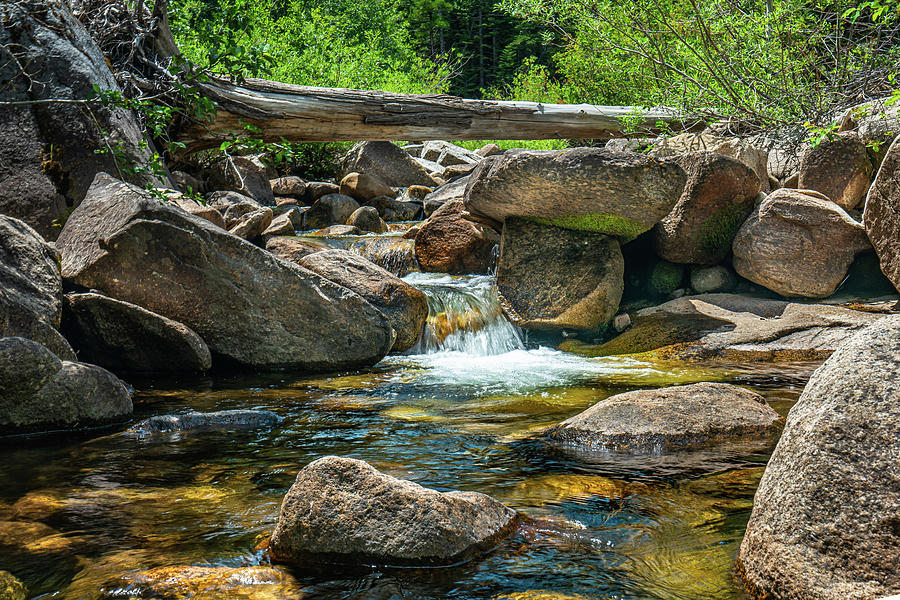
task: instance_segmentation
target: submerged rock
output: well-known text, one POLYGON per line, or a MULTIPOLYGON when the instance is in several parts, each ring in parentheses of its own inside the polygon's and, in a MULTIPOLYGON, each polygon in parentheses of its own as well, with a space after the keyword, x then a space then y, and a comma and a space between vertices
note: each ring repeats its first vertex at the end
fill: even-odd
POLYGON ((86 361, 114 370, 145 372, 196 372, 208 370, 211 366, 211 355, 206 343, 189 327, 133 304, 94 293, 67 294, 63 330, 79 352, 79 356, 86 361))
POLYGON ((425 169, 419 163, 406 152, 392 142, 380 141, 362 142, 355 145, 342 160, 341 170, 344 175, 352 173, 363 173, 376 177, 388 186, 397 187, 405 187, 413 185, 434 186, 435 182, 425 169))
POLYGON ((0 214, 0 336, 17 336, 32 339, 47 347, 62 359, 75 360, 75 355, 68 343, 56 329, 60 323, 62 308, 62 282, 57 251, 41 238, 37 231, 18 219, 0 214))
POLYGON ((618 355, 653 352, 660 357, 693 360, 721 357, 739 360, 821 360, 827 357, 857 331, 877 319, 880 315, 836 306, 799 304, 730 294, 707 294, 681 298, 633 313, 633 326, 621 335, 599 346, 586 346, 572 342, 565 342, 560 348, 592 356, 618 355))
POLYGON ((155 568, 139 572, 124 578, 127 587, 140 593, 140 597, 150 597, 168 600, 186 600, 191 599, 214 600, 270 600, 276 598, 301 598, 305 596, 301 585, 288 573, 268 566, 232 567, 181 566, 155 568))
POLYGON ((590 452, 596 450, 630 453, 656 454, 684 448, 695 447, 730 438, 766 436, 777 431, 777 423, 781 418, 759 394, 733 385, 718 383, 700 383, 688 385, 651 390, 637 390, 612 396, 544 432, 544 436, 553 443, 577 450, 590 452))
POLYGON ((672 211, 655 226, 654 233, 657 253, 662 258, 674 263, 708 265, 720 262, 729 254, 734 237, 752 210, 760 188, 759 179, 752 169, 737 160, 712 152, 686 154, 677 161, 687 174, 687 182, 683 193, 672 211))
POLYGON ((879 259, 882 271, 898 291, 900 291, 900 142, 895 140, 891 145, 867 197, 863 218, 866 231, 879 259))
POLYGON ((25 600, 28 595, 26 586, 7 571, 0 571, 0 599, 5 600, 25 600))
POLYGON ((515 151, 485 160, 472 172, 465 196, 465 208, 501 223, 509 216, 533 218, 542 223, 564 228, 602 233, 628 241, 651 228, 671 211, 685 186, 685 175, 681 167, 636 153, 611 151, 601 148, 575 148, 562 151, 515 151))
POLYGON ((415 255, 422 270, 426 272, 440 272, 454 274, 481 273, 490 273, 494 261, 494 249, 500 241, 500 237, 490 226, 467 219, 464 215, 464 207, 462 201, 452 201, 446 203, 425 221, 415 237, 415 255))
POLYGON ((261 410, 243 410, 237 409, 204 413, 194 412, 176 415, 158 415, 140 422, 129 428, 128 432, 145 434, 154 433, 184 432, 272 427, 280 421, 280 417, 271 411, 261 410))
POLYGON ((270 541, 269 550, 273 560, 303 564, 309 561, 341 563, 375 563, 391 565, 437 565, 458 563, 491 548, 510 532, 516 520, 516 512, 484 494, 472 492, 440 492, 381 473, 364 461, 330 456, 315 461, 303 468, 283 501, 277 526, 270 541))
POLYGON ((872 247, 864 228, 835 203, 799 190, 779 189, 768 196, 744 223, 734 240, 734 267, 738 274, 783 296, 792 297, 824 298, 833 294, 845 277, 856 256, 872 247))
POLYGON ((843 132, 823 140, 817 146, 807 149, 802 156, 798 184, 799 188, 814 190, 824 195, 845 210, 855 209, 865 197, 870 185, 873 169, 865 144, 855 132, 843 132))
POLYGON ((82 205, 70 216, 57 244, 62 254, 63 277, 76 284, 143 307, 188 326, 202 337, 214 355, 247 367, 260 368, 336 369, 375 363, 388 352, 393 343, 393 331, 384 315, 360 296, 294 264, 277 259, 272 254, 179 209, 160 203, 137 189, 101 173, 82 205))
POLYGON ((416 344, 422 332, 428 313, 427 299, 424 293, 374 263, 348 251, 334 249, 314 253, 299 259, 297 263, 329 280, 341 285, 360 295, 384 313, 397 335, 391 351, 400 352, 407 350, 416 344))
POLYGON ((815 372, 788 417, 786 427, 762 477, 738 559, 738 572, 753 597, 775 599, 814 598, 822 600, 859 600, 886 597, 900 589, 900 572, 897 568, 900 534, 898 522, 900 467, 900 364, 900 316, 890 316, 876 322, 853 337, 815 372))
POLYGON ((100 367, 77 362, 61 361, 45 347, 31 340, 15 337, 2 337, 0 344, 0 434, 15 434, 87 427, 119 421, 131 414, 133 409, 129 390, 117 377, 100 367))
POLYGON ((623 291, 624 260, 617 240, 604 234, 563 229, 512 217, 504 223, 497 273, 497 285, 503 310, 514 324, 530 329, 573 330, 595 330, 615 316, 623 291))

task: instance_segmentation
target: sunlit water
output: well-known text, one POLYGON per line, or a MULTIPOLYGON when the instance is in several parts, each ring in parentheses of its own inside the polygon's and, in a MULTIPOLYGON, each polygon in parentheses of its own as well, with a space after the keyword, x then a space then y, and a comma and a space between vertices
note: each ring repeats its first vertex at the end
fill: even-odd
MULTIPOLYGON (((643 599, 742 598, 730 571, 748 517, 759 475, 775 441, 714 457, 682 456, 679 467, 642 462, 586 462, 555 453, 533 439, 534 434, 612 394, 632 389, 712 380, 738 382, 762 392, 783 415, 792 406, 814 364, 741 366, 652 364, 625 358, 584 358, 547 348, 525 348, 518 333, 485 300, 491 279, 412 276, 411 280, 430 293, 432 316, 469 304, 484 313, 463 319, 466 331, 439 332, 443 338, 415 354, 389 357, 373 368, 351 373, 298 377, 279 375, 130 381, 136 388, 136 420, 158 414, 243 408, 271 409, 284 419, 272 430, 145 437, 124 435, 129 423, 76 439, 9 440, 0 450, 0 570, 10 570, 28 585, 33 598, 121 598, 136 590, 129 582, 136 571, 164 565, 255 565, 265 561, 256 547, 274 528, 281 499, 302 466, 321 456, 335 454, 367 460, 381 470, 441 490, 457 489, 486 492, 533 519, 485 558, 456 568, 352 571, 344 569, 292 570, 299 591, 289 597, 370 599, 375 598, 643 599), (469 327, 477 322, 485 340, 469 327)), ((239 597, 233 592, 215 598, 239 597)))

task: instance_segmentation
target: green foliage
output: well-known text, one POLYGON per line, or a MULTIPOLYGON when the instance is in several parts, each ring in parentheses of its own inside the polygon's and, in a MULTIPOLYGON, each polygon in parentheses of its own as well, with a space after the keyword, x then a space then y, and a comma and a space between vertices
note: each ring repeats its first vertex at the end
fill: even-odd
POLYGON ((517 149, 544 150, 560 150, 569 147, 568 141, 563 139, 549 139, 547 140, 478 140, 456 141, 454 143, 464 148, 474 151, 490 143, 497 144, 501 150, 517 149))

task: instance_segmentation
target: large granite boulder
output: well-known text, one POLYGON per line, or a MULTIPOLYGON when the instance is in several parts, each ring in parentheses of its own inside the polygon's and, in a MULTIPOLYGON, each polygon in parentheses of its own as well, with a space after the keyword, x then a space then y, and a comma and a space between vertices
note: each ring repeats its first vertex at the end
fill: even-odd
POLYGON ((114 371, 157 372, 199 372, 211 368, 211 355, 206 343, 192 330, 186 326, 136 305, 93 293, 74 293, 67 295, 62 330, 78 352, 79 358, 114 371))
POLYGON ((360 173, 370 175, 377 178, 387 185, 394 187, 406 187, 414 185, 421 185, 429 187, 435 187, 435 181, 421 165, 405 151, 395 144, 385 141, 359 142, 342 158, 341 171, 343 176, 353 173, 360 173))
POLYGON ((632 354, 652 352, 658 357, 692 360, 705 360, 718 357, 736 361, 795 360, 823 360, 860 329, 879 318, 878 314, 836 306, 799 304, 730 294, 707 294, 680 298, 632 313, 632 327, 609 342, 596 346, 591 346, 569 341, 560 348, 593 356, 632 354))
POLYGON ((869 190, 863 217, 864 226, 869 239, 874 247, 884 274, 893 284, 896 289, 900 291, 900 142, 895 140, 886 155, 874 183, 869 190))
POLYGON ((426 195, 423 200, 425 216, 428 217, 445 204, 450 201, 463 201, 465 197, 465 191, 470 179, 468 175, 436 188, 434 191, 426 195))
POLYGON ((506 219, 502 232, 497 282, 501 305, 508 318, 516 325, 531 329, 572 330, 595 330, 615 316, 624 288, 624 262, 618 240, 605 234, 564 229, 511 217, 506 219))
POLYGON ((464 215, 465 209, 462 201, 450 201, 437 210, 425 221, 415 237, 415 256, 422 270, 426 272, 441 272, 453 274, 480 273, 490 273, 494 262, 494 249, 500 241, 500 237, 493 228, 483 223, 471 220, 464 215))
POLYGON ((370 174, 349 173, 340 180, 340 194, 352 197, 359 202, 364 203, 376 197, 381 196, 393 197, 395 194, 393 189, 375 176, 370 174))
POLYGON ((465 197, 465 205, 468 211, 486 216, 501 223, 509 216, 532 218, 541 223, 571 229, 607 234, 627 241, 650 229, 671 211, 682 192, 686 181, 684 171, 676 164, 629 152, 617 152, 599 148, 576 148, 562 151, 514 151, 484 160, 471 174, 465 197))
POLYGON ((0 214, 0 337, 17 336, 32 339, 46 346, 61 359, 75 360, 74 352, 57 330, 62 315, 62 282, 60 274, 58 253, 42 239, 39 233, 20 220, 0 214))
POLYGON ((385 221, 380 217, 378 209, 372 206, 362 206, 354 211, 346 221, 346 225, 357 227, 362 231, 376 233, 384 233, 388 231, 388 227, 385 221))
POLYGON ((305 269, 285 261, 178 208, 161 203, 135 188, 101 173, 81 206, 72 213, 56 245, 62 253, 62 276, 73 283, 140 306, 191 327, 206 341, 213 355, 244 366, 262 369, 334 369, 373 364, 387 353, 395 340, 389 323, 381 312, 356 294, 305 269))
POLYGON ((733 243, 734 267, 738 274, 783 296, 794 297, 824 298, 833 294, 845 277, 851 264, 857 255, 871 248, 865 229, 834 202, 802 190, 779 189, 768 196, 743 224, 733 243))
POLYGON ((352 197, 339 194, 328 194, 316 200, 305 213, 305 228, 312 230, 320 229, 334 225, 343 225, 360 206, 352 197))
POLYGON ((325 244, 316 244, 310 241, 293 237, 286 237, 275 235, 266 238, 265 243, 265 249, 281 259, 296 263, 298 259, 309 254, 325 250, 330 247, 325 244))
POLYGON ((579 451, 599 450, 630 453, 657 454, 680 449, 700 446, 730 438, 766 436, 776 432, 781 417, 759 394, 733 385, 718 383, 699 383, 652 390, 637 390, 611 396, 546 431, 543 436, 554 443, 579 451))
MULTIPOLYGON (((666 138, 650 140, 652 144, 647 153, 658 158, 672 157, 699 152, 713 152, 730 157, 744 164, 753 170, 760 181, 760 190, 766 193, 770 192, 769 175, 769 163, 770 153, 760 141, 747 138, 727 137, 707 132, 705 133, 686 133, 666 138)), ((641 151, 640 143, 635 151, 641 151)))
POLYGON ((225 191, 234 191, 249 197, 265 205, 274 205, 275 201, 272 186, 265 170, 249 158, 237 156, 239 157, 227 157, 219 160, 211 166, 207 175, 209 187, 214 190, 225 191))
POLYGON ((381 473, 364 461, 331 456, 314 461, 303 468, 283 500, 277 526, 270 540, 269 553, 275 561, 304 563, 318 562, 402 565, 447 565, 469 559, 490 548, 510 532, 516 521, 516 512, 486 495, 473 492, 440 492, 381 473))
MULTIPOLYGON (((0 30, 0 46, 9 50, 0 64, 0 79, 3 83, 2 100, 24 102, 17 106, 4 106, 0 113, 0 212, 24 220, 47 239, 55 239, 60 230, 53 223, 64 218, 66 207, 80 203, 97 172, 116 172, 118 159, 123 167, 147 166, 152 152, 141 144, 144 140, 138 123, 132 112, 99 103, 85 104, 40 101, 51 99, 82 100, 92 95, 94 86, 103 91, 118 92, 119 88, 102 53, 84 27, 72 14, 68 2, 61 0, 23 0, 4 4, 3 26, 0 30), (101 151, 115 147, 116 154, 101 151)), ((122 168, 124 176, 138 184, 162 182, 140 170, 122 168)))
POLYGON ((788 416, 786 427, 761 479, 739 555, 737 571, 754 598, 838 600, 865 600, 888 596, 900 590, 900 572, 897 568, 897 557, 900 552, 900 486, 900 460, 900 360, 900 316, 885 317, 854 336, 814 373, 788 416))
POLYGON ((399 352, 407 350, 416 344, 422 332, 428 313, 427 299, 424 293, 391 273, 363 257, 344 250, 333 249, 309 254, 299 259, 298 264, 358 294, 384 313, 397 335, 392 351, 399 352))
POLYGON ((133 409, 129 390, 117 377, 102 368, 78 362, 61 361, 45 347, 34 341, 18 337, 2 337, 0 344, 0 434, 17 434, 94 426, 123 420, 131 414, 133 409))
POLYGON ((725 259, 731 250, 732 243, 736 234, 752 210, 760 188, 760 180, 751 168, 732 158, 712 152, 686 154, 677 160, 687 175, 687 184, 678 202, 672 211, 655 226, 654 231, 657 254, 669 262, 705 265, 718 263, 725 259))
POLYGON ((868 155, 866 146, 856 133, 847 131, 823 140, 817 145, 806 150, 801 159, 798 188, 818 191, 847 211, 856 208, 865 197, 870 185, 873 172, 873 166, 868 155))

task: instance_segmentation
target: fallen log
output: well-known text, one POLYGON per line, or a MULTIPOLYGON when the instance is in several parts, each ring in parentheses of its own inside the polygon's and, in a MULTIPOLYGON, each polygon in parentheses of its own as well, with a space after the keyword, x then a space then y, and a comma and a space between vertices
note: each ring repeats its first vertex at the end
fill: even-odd
POLYGON ((574 105, 464 99, 447 95, 416 95, 385 92, 299 86, 257 79, 246 79, 241 84, 215 79, 199 85, 203 94, 216 101, 218 109, 212 119, 189 127, 178 136, 190 152, 217 146, 224 140, 243 133, 247 124, 254 126, 254 135, 268 141, 311 142, 338 141, 404 140, 581 139, 605 139, 622 136, 627 123, 630 133, 650 133, 658 130, 663 123, 675 129, 684 129, 683 118, 676 112, 666 108, 650 109, 618 106, 574 105))

